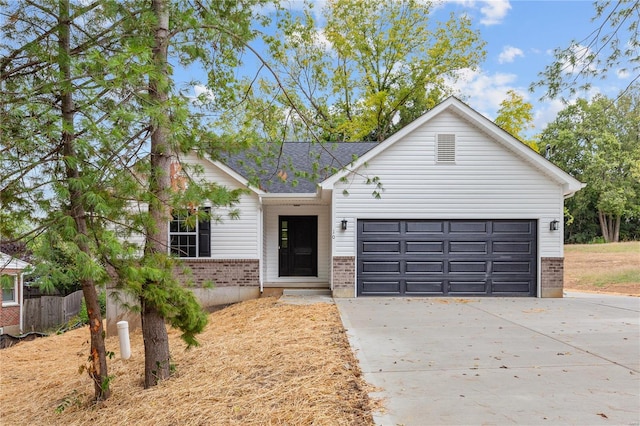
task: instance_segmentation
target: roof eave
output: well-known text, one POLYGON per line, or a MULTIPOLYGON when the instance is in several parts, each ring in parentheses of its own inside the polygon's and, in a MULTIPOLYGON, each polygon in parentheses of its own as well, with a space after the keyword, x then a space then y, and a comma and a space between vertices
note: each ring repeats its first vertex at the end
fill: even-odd
POLYGON ((205 155, 205 158, 215 166, 222 170, 225 173, 256 194, 261 196, 267 193, 266 192, 250 184, 249 180, 225 164, 219 161, 211 159, 208 155, 205 155))

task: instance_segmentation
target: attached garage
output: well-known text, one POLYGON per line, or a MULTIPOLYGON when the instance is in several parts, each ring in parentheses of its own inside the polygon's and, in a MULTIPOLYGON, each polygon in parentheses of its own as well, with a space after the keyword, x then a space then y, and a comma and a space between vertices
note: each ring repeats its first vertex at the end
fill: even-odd
POLYGON ((445 296, 465 295, 536 296, 537 271, 536 234, 537 224, 535 220, 358 220, 357 281, 357 295, 398 295, 415 296, 422 295, 445 296))

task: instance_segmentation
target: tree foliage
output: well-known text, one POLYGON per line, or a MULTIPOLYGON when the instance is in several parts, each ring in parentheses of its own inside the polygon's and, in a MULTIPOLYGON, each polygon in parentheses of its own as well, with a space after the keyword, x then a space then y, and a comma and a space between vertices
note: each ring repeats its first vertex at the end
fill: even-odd
POLYGON ((622 93, 631 88, 640 77, 640 1, 636 0, 610 1, 610 0, 594 2, 595 14, 592 20, 595 24, 594 30, 582 40, 573 40, 568 47, 555 49, 554 54, 555 59, 540 75, 541 79, 532 84, 531 88, 546 87, 545 97, 554 98, 572 96, 581 91, 588 90, 596 79, 605 79, 610 72, 616 72, 620 75, 630 76, 630 83, 622 93))
POLYGON ((97 3, 73 5, 68 0, 4 4, 2 28, 4 42, 0 45, 0 84, 2 89, 0 132, 2 151, 0 178, 2 185, 2 236, 11 239, 27 239, 46 229, 68 242, 67 249, 74 266, 67 276, 81 283, 89 317, 90 345, 88 374, 94 382, 95 398, 99 400, 108 398, 110 394, 102 318, 97 298, 96 285, 104 282, 107 275, 95 256, 96 248, 94 237, 104 230, 101 217, 105 210, 100 198, 105 189, 101 175, 106 160, 95 155, 96 143, 90 130, 90 119, 101 117, 103 90, 87 77, 84 67, 88 55, 105 53, 108 49, 105 37, 106 18, 101 14, 97 3), (34 223, 35 229, 18 236, 12 224, 34 223))
POLYGON ((640 89, 634 85, 615 101, 599 95, 590 101, 580 99, 560 112, 555 120, 541 134, 541 144, 548 144, 551 149, 551 160, 578 179, 587 183, 587 187, 567 201, 567 207, 574 220, 573 224, 567 226, 568 242, 588 242, 596 238, 598 230, 604 241, 619 241, 622 228, 622 238, 637 238, 640 233, 640 175, 638 171, 640 160, 640 89))
POLYGON ((4 42, 0 47, 1 118, 2 166, 0 170, 3 239, 28 240, 45 231, 66 241, 65 249, 73 256, 73 277, 82 282, 90 318, 92 373, 96 384, 96 399, 105 399, 109 393, 103 348, 93 345, 104 335, 94 287, 110 278, 122 289, 140 298, 145 342, 145 386, 151 386, 168 376, 170 359, 165 321, 182 330, 187 345, 197 344, 195 337, 206 325, 206 316, 192 293, 173 275, 179 264, 168 256, 166 227, 172 210, 208 204, 213 207, 233 205, 240 193, 200 179, 199 170, 183 165, 184 187, 176 191, 167 183, 170 163, 180 163, 185 153, 213 153, 223 145, 226 150, 234 145, 217 137, 207 126, 205 113, 237 101, 233 72, 241 57, 238 53, 253 34, 249 27, 258 20, 256 2, 197 2, 159 0, 150 2, 98 0, 94 2, 55 0, 2 4, 4 42), (216 95, 194 101, 177 88, 172 74, 174 66, 203 68, 206 83, 216 95), (142 257, 137 246, 129 243, 133 234, 147 237, 142 257), (13 225, 25 221, 33 226, 26 233, 16 233, 13 225))
POLYGON ((508 97, 501 102, 495 122, 500 127, 539 153, 539 147, 535 141, 527 138, 525 131, 533 128, 533 107, 531 103, 525 101, 523 96, 510 89, 507 93, 508 97))
POLYGON ((484 58, 483 44, 467 17, 451 15, 446 22, 436 22, 432 17, 433 3, 420 1, 332 0, 321 11, 325 24, 321 30, 310 4, 301 15, 285 11, 278 21, 276 34, 267 38, 268 57, 274 72, 281 78, 277 81, 266 78, 251 86, 247 92, 263 102, 257 101, 255 107, 270 110, 274 104, 280 111, 279 123, 286 122, 289 126, 288 139, 335 141, 383 140, 430 109, 452 91, 450 86, 461 69, 474 69, 484 58))

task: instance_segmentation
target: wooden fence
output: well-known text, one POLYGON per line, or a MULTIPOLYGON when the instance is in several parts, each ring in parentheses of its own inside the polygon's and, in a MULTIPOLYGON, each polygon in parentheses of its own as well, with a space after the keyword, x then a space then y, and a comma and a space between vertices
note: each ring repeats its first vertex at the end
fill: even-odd
POLYGON ((64 297, 60 296, 43 296, 36 298, 24 299, 24 332, 35 331, 42 331, 59 326, 66 323, 80 311, 81 304, 83 297, 83 292, 80 290, 64 297))

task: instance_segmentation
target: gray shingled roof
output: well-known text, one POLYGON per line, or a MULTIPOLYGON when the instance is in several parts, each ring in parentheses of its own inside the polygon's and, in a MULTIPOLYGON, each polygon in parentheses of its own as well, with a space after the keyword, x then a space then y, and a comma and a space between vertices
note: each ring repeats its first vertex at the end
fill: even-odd
POLYGON ((281 145, 275 143, 270 153, 260 153, 256 150, 226 156, 221 160, 228 166, 252 182, 259 182, 261 190, 272 193, 315 193, 317 184, 324 180, 374 147, 379 144, 375 142, 332 142, 321 145, 317 143, 303 142, 286 142, 281 145))

